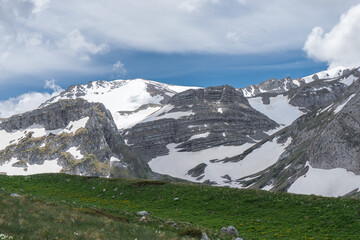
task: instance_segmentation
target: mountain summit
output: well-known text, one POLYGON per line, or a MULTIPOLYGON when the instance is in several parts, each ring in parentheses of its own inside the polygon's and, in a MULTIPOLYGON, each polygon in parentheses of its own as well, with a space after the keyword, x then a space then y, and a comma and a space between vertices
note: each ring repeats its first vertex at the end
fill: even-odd
POLYGON ((9 175, 23 175, 50 172, 61 172, 80 175, 108 177, 145 178, 158 178, 165 175, 201 183, 226 186, 329 196, 339 196, 357 193, 360 187, 359 138, 359 109, 360 73, 358 68, 341 67, 297 79, 272 79, 238 90, 228 85, 204 88, 175 86, 142 79, 89 82, 85 85, 71 86, 60 94, 44 103, 37 109, 3 120, 0 124, 0 171, 9 175))

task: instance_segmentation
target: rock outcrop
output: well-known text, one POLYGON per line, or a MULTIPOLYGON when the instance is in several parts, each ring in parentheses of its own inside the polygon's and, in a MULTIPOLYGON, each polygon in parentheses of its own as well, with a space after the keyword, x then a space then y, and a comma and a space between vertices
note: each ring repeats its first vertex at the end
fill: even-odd
MULTIPOLYGON (((339 169, 343 169, 360 176, 360 125, 359 121, 360 117, 360 78, 350 86, 343 94, 341 99, 325 108, 312 111, 296 120, 293 124, 271 137, 277 137, 284 141, 289 138, 293 139, 291 143, 280 157, 276 164, 269 168, 256 174, 237 180, 245 186, 251 186, 251 188, 262 188, 269 185, 273 191, 287 191, 296 180, 307 173, 310 167, 324 170, 339 169)), ((268 139, 260 143, 258 147, 265 143, 268 139)), ((237 160, 234 157, 233 161, 237 160)))
POLYGON ((41 165, 46 161, 52 160, 57 162, 62 168, 61 172, 82 175, 93 176, 140 177, 144 177, 151 172, 146 163, 142 162, 124 143, 121 137, 109 111, 102 104, 96 103, 90 103, 81 99, 74 100, 61 100, 42 108, 11 117, 0 124, 0 128, 9 139, 10 144, 0 151, 0 162, 3 164, 13 159, 19 160, 12 166, 26 169, 33 164, 41 165))
POLYGON ((192 152, 219 146, 241 145, 245 143, 252 143, 267 136, 266 132, 279 126, 278 124, 259 112, 253 109, 249 104, 246 98, 240 93, 230 86, 224 85, 224 86, 204 88, 206 89, 189 90, 176 94, 169 100, 167 105, 158 111, 157 115, 151 117, 143 122, 138 124, 124 132, 123 136, 127 141, 131 148, 145 159, 149 160, 155 157, 168 154, 167 144, 172 143, 181 143, 177 148, 182 151, 192 152))

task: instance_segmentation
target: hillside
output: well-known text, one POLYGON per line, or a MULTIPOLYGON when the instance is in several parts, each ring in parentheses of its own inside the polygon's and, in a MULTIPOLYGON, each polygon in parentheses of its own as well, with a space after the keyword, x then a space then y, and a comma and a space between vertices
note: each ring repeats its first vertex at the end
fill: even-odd
POLYGON ((51 238, 70 239, 113 239, 117 236, 132 237, 132 239, 180 239, 181 234, 196 232, 206 232, 211 239, 234 239, 229 235, 220 235, 221 227, 233 225, 244 240, 257 239, 354 239, 358 238, 360 201, 356 199, 338 198, 329 198, 252 190, 246 190, 191 184, 178 184, 155 181, 110 179, 46 174, 30 176, 0 176, 0 204, 5 207, 0 222, 1 233, 13 236, 17 239, 24 236, 28 239, 51 238), (146 222, 139 222, 140 217, 136 213, 140 211, 150 212, 146 222), (10 193, 16 193, 24 197, 10 197, 10 193), (36 231, 31 228, 36 221, 36 231))

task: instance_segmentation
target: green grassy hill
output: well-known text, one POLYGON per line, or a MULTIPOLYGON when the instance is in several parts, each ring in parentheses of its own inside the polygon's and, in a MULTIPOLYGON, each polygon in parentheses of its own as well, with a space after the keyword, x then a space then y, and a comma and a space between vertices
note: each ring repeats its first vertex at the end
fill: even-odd
POLYGON ((0 176, 0 198, 0 232, 18 239, 78 239, 183 239, 190 238, 199 239, 198 234, 205 231, 211 239, 232 239, 227 235, 221 235, 220 231, 221 227, 232 225, 239 231, 239 235, 245 240, 250 239, 359 239, 360 225, 360 201, 356 199, 330 198, 277 193, 255 190, 243 190, 182 183, 170 183, 158 181, 93 178, 55 174, 46 174, 23 177, 0 176), (151 215, 143 222, 136 213, 145 210, 151 215), (23 197, 11 197, 10 193, 17 193, 23 197))

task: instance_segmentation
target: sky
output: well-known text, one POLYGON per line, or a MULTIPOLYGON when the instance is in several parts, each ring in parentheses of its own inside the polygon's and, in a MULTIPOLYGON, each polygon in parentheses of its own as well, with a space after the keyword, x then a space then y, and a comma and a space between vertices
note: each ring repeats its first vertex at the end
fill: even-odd
POLYGON ((124 0, 0 0, 0 118, 35 108, 44 101, 71 85, 90 82, 88 81, 142 78, 172 84, 198 86, 206 87, 227 84, 238 88, 258 83, 270 78, 303 77, 336 66, 360 67, 360 5, 358 0, 271 0, 138 0, 134 1, 124 0))

